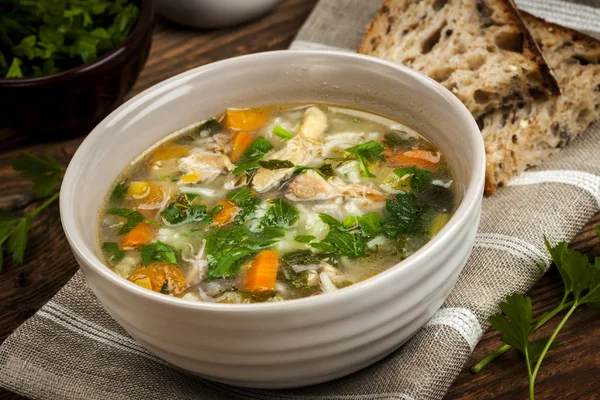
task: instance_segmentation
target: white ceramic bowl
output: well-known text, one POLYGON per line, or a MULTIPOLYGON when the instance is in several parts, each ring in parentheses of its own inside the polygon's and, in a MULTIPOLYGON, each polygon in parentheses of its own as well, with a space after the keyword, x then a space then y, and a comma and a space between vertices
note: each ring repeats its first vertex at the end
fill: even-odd
POLYGON ((255 18, 269 10, 282 0, 153 0, 157 11, 166 18, 183 25, 199 28, 216 28, 230 26, 245 22, 255 18))
POLYGON ((117 109, 96 127, 78 149, 67 170, 61 190, 60 211, 66 236, 91 288, 108 313, 136 339, 153 353, 175 365, 207 378, 241 386, 271 388, 295 387, 327 381, 363 368, 395 350, 421 327, 443 303, 471 252, 479 220, 485 169, 483 141, 475 122, 465 107, 448 91, 432 80, 407 68, 370 57, 348 53, 324 52, 279 51, 233 58, 194 69, 167 80, 141 93, 117 109), (358 108, 396 118, 415 128, 435 143, 447 157, 460 192, 460 204, 455 214, 441 232, 415 254, 381 274, 334 293, 284 302, 242 305, 194 303, 148 291, 118 276, 103 264, 99 256, 96 226, 99 209, 112 183, 126 166, 146 148, 174 130, 221 113, 227 107, 256 106, 291 102, 326 102, 358 108))

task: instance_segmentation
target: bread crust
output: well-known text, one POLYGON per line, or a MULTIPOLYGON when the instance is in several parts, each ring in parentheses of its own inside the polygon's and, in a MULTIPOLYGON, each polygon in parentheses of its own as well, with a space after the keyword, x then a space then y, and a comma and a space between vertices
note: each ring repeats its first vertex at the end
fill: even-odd
POLYGON ((512 0, 385 0, 374 18, 368 26, 357 52, 371 55, 404 64, 428 75, 448 88, 465 104, 476 118, 495 108, 532 100, 531 91, 541 91, 553 96, 560 93, 558 84, 540 49, 529 33, 512 0), (484 86, 478 90, 475 86, 474 81, 485 81, 484 86), (517 50, 510 48, 511 41, 516 41, 517 50), (457 38, 462 34, 464 42, 457 38), (467 61, 461 59, 462 52, 467 61), (419 53, 419 44, 423 47, 419 53))

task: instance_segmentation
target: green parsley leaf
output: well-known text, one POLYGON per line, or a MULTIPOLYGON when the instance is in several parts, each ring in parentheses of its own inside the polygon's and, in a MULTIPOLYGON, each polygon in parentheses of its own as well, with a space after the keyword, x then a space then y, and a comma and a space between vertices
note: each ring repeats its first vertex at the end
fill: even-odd
POLYGON ((299 210, 282 199, 275 199, 270 207, 262 218, 260 223, 261 227, 283 228, 286 229, 293 225, 299 218, 299 210))
POLYGON ((219 132, 223 129, 221 125, 216 119, 212 118, 207 120, 195 129, 190 135, 194 138, 200 137, 203 133, 211 136, 219 132))
POLYGON ((110 197, 110 201, 113 203, 119 203, 124 199, 127 192, 128 187, 125 183, 121 182, 116 185, 112 192, 110 197))
POLYGON ((287 140, 291 139, 294 135, 284 128, 280 126, 275 126, 273 129, 273 133, 279 137, 285 140, 287 140))
POLYGON ((408 136, 407 132, 401 131, 390 131, 384 135, 384 139, 383 142, 386 147, 393 148, 399 146, 407 146, 412 144, 413 140, 404 138, 403 136, 408 136))
POLYGON ((4 61, 0 61, 0 76, 8 78, 27 78, 41 76, 71 69, 106 53, 123 41, 129 34, 138 20, 139 8, 130 0, 109 1, 105 0, 41 0, 37 1, 25 0, 0 1, 0 52, 4 61), (7 59, 11 60, 10 68, 5 65, 7 59))
POLYGON ((144 217, 141 213, 136 210, 121 208, 111 208, 105 213, 112 215, 120 216, 121 217, 126 218, 126 222, 121 228, 118 233, 120 235, 126 234, 134 228, 140 223, 144 221, 144 217))
POLYGON ((532 307, 530 298, 521 294, 514 294, 507 297, 506 301, 500 303, 499 305, 504 315, 498 314, 489 317, 488 320, 493 328, 497 330, 503 334, 501 340, 505 343, 518 349, 525 354, 527 348, 529 343, 529 335, 532 318, 532 307))
POLYGON ((236 203, 242 210, 236 217, 234 221, 241 222, 248 220, 253 214, 256 207, 260 201, 252 192, 248 187, 243 187, 227 193, 226 198, 236 203))
POLYGON ((55 190, 56 186, 66 169, 59 164, 55 159, 48 154, 41 158, 26 152, 22 152, 19 157, 12 162, 13 170, 20 171, 23 178, 32 180, 34 184, 33 191, 37 196, 46 196, 50 194, 55 190))
POLYGON ((430 225, 435 214, 430 204, 419 204, 414 193, 401 193, 396 195, 395 199, 386 201, 387 218, 383 222, 383 229, 387 236, 391 237, 395 237, 399 234, 412 234, 427 233, 430 225))
POLYGON ((298 235, 293 239, 297 242, 302 243, 309 243, 313 240, 317 238, 316 237, 312 235, 298 235))
POLYGON ((259 161, 259 163, 260 167, 271 170, 280 169, 293 168, 294 164, 291 162, 287 160, 268 160, 264 161, 259 161))
POLYGON ((260 166, 259 161, 270 151, 274 149, 274 147, 266 138, 259 136, 254 140, 244 152, 237 163, 237 167, 233 171, 234 174, 238 175, 249 169, 259 168, 260 166))
POLYGON ((381 215, 377 213, 370 213, 362 216, 358 216, 358 224, 364 236, 369 237, 369 238, 375 236, 382 231, 381 219, 381 215))
POLYGON ((294 174, 304 173, 308 170, 312 170, 316 172, 320 175, 325 179, 327 179, 335 175, 332 164, 325 163, 320 166, 316 168, 304 166, 297 165, 294 170, 294 174))
POLYGON ((177 264, 177 252, 175 248, 167 244, 160 241, 156 241, 145 246, 141 249, 142 262, 145 267, 155 262, 164 262, 173 264, 177 264))
POLYGON ((354 146, 346 149, 346 151, 355 154, 357 159, 359 162, 362 172, 362 176, 367 177, 376 177, 368 170, 367 161, 376 161, 374 160, 382 161, 383 157, 381 154, 385 148, 383 145, 374 141, 370 141, 365 143, 354 146))
POLYGON ((101 247, 103 251, 108 262, 112 264, 116 264, 124 258, 126 251, 119 248, 118 244, 114 242, 104 242, 101 247))
POLYGON ((334 218, 326 214, 321 213, 320 216, 321 220, 330 226, 328 233, 322 241, 318 242, 311 242, 312 247, 328 252, 350 257, 361 257, 365 255, 366 251, 366 240, 362 234, 346 232, 342 224, 334 218))
POLYGON ((262 250, 273 246, 278 240, 280 236, 280 230, 265 229, 259 233, 251 232, 247 226, 243 225, 231 225, 231 224, 213 231, 206 236, 206 245, 205 249, 209 268, 208 275, 208 279, 227 278, 233 278, 239 271, 239 267, 245 258, 262 250))
POLYGON ((432 172, 416 167, 412 166, 413 167, 407 167, 394 169, 393 171, 395 175, 402 179, 410 176, 410 186, 412 190, 417 191, 422 189, 431 185, 432 179, 432 172))

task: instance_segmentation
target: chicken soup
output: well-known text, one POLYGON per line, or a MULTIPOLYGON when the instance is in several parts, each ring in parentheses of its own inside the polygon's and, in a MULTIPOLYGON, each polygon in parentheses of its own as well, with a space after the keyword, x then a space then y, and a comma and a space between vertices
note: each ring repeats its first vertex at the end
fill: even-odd
POLYGON ((98 236, 105 263, 119 275, 146 289, 194 301, 226 303, 247 303, 281 301, 333 292, 373 276, 395 265, 422 247, 446 225, 455 208, 453 179, 445 158, 434 145, 418 133, 400 122, 358 110, 322 104, 307 104, 253 109, 226 109, 223 115, 195 124, 172 135, 134 160, 115 183, 99 215, 98 236))

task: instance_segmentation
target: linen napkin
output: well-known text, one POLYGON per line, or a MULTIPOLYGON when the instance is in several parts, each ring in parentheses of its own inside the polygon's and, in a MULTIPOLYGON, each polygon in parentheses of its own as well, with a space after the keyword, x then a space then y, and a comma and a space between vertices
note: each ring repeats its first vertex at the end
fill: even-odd
MULTIPOLYGON (((511 293, 528 291, 551 264, 542 242, 542 234, 547 234, 551 241, 570 240, 600 208, 600 125, 596 122, 583 136, 539 167, 526 172, 494 196, 484 200, 482 219, 473 252, 454 289, 444 305, 416 335, 400 349, 383 360, 350 376, 331 382, 301 389, 271 391, 245 389, 207 381, 187 373, 154 356, 131 338, 102 308, 86 284, 80 272, 45 306, 11 335, 0 348, 0 386, 27 396, 42 399, 175 399, 354 400, 381 399, 409 400, 442 398, 488 327, 487 316, 498 311, 497 303, 511 293)), ((333 49, 353 51, 360 41, 366 25, 379 7, 381 0, 321 0, 299 33, 291 49, 333 49)), ((520 0, 519 6, 532 13, 561 24, 589 32, 600 32, 600 3, 593 0, 581 0, 576 4, 555 0, 520 0)))

